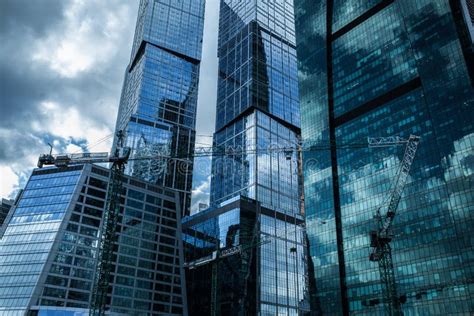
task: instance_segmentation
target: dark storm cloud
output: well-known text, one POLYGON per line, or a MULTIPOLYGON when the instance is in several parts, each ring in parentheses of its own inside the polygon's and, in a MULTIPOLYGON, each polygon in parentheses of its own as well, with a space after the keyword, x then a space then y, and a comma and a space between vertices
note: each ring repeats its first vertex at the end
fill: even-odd
POLYGON ((26 134, 11 132, 8 137, 0 137, 0 161, 13 161, 19 157, 23 157, 29 154, 30 148, 36 148, 41 143, 41 139, 33 137, 34 136, 26 134), (12 141, 8 138, 13 138, 16 140, 12 141))
MULTIPOLYGON (((97 124, 111 124, 110 111, 100 111, 100 106, 119 106, 104 103, 113 100, 117 101, 120 94, 120 87, 129 52, 130 43, 124 47, 117 42, 117 51, 106 61, 90 69, 69 78, 60 75, 46 64, 34 60, 36 43, 49 37, 61 39, 65 31, 65 12, 74 3, 71 1, 57 0, 35 1, 1 0, 0 5, 0 33, 2 37, 2 46, 0 50, 0 79, 1 83, 0 98, 1 102, 0 113, 2 120, 1 128, 27 132, 31 129, 31 121, 38 121, 42 124, 48 125, 41 103, 47 101, 56 102, 61 105, 78 107, 82 113, 87 113, 88 118, 95 120, 97 124), (109 114, 104 118, 104 112, 109 114)), ((85 16, 76 18, 90 21, 100 35, 101 25, 104 21, 99 14, 108 14, 106 5, 97 5, 98 11, 86 10, 80 13, 85 16)), ((129 18, 134 19, 136 12, 136 4, 131 3, 129 18)), ((130 38, 133 32, 133 28, 127 30, 129 34, 124 34, 123 38, 130 38)), ((127 21, 130 26, 134 22, 127 21)), ((9 142, 3 138, 3 142, 9 142)))
MULTIPOLYGON (((97 65, 91 69, 71 78, 64 78, 45 64, 34 60, 36 42, 51 36, 61 39, 64 28, 64 12, 73 1, 24 1, 0 0, 2 16, 1 20, 2 48, 0 48, 0 80, 2 84, 0 95, 1 104, 0 113, 3 120, 2 127, 13 128, 26 128, 30 121, 42 119, 40 103, 46 101, 54 101, 66 106, 79 105, 82 111, 88 112, 89 118, 94 119, 99 123, 105 123, 104 112, 96 109, 107 100, 117 100, 120 92, 116 87, 120 87, 129 52, 129 43, 125 47, 117 43, 118 50, 105 62, 97 65)), ((100 14, 107 14, 107 7, 98 5, 99 11, 87 10, 81 13, 85 16, 77 18, 91 21, 92 27, 97 28, 100 37, 102 19, 100 14)), ((136 5, 132 3, 130 18, 134 18, 136 5)), ((133 31, 131 27, 123 38, 130 38, 133 31)), ((128 25, 134 25, 128 21, 128 25)), ((53 44, 62 45, 58 42, 53 44)))
MULTIPOLYGON (((43 0, 39 1, 25 0, 0 0, 0 168, 10 168, 18 177, 20 181, 24 180, 34 166, 35 157, 48 149, 46 143, 54 140, 57 151, 65 150, 68 144, 83 145, 85 141, 79 135, 86 135, 88 131, 71 130, 69 135, 66 127, 58 131, 57 124, 59 120, 69 119, 66 115, 59 113, 52 113, 42 105, 46 102, 52 102, 58 106, 59 112, 70 113, 79 113, 79 120, 83 119, 89 122, 84 128, 92 126, 100 130, 112 130, 117 111, 124 71, 129 57, 138 5, 138 1, 115 0, 103 1, 43 0), (76 62, 85 64, 66 73, 61 70, 76 62)), ((12 183, 6 183, 5 174, 1 174, 0 179, 3 192, 12 183)), ((96 139, 87 139, 90 143, 96 139)))
POLYGON ((0 3, 0 34, 2 35, 11 33, 17 36, 22 36, 18 32, 30 31, 37 36, 42 36, 52 27, 59 23, 63 17, 64 7, 70 2, 66 0, 44 0, 40 1, 22 0, 2 0, 0 3))
POLYGON ((42 37, 58 25, 63 18, 63 10, 67 1, 55 0, 41 1, 5 0, 0 2, 0 33, 2 44, 0 51, 1 62, 0 67, 0 98, 1 102, 0 113, 3 128, 9 128, 39 114, 34 106, 37 101, 43 98, 52 84, 45 81, 45 75, 48 71, 44 69, 34 70, 31 64, 32 44, 34 40, 42 37))
POLYGON ((54 86, 51 80, 45 80, 46 69, 43 74, 30 70, 27 64, 16 56, 25 54, 20 50, 18 50, 18 55, 9 57, 9 54, 3 54, 0 56, 5 62, 0 65, 0 80, 1 84, 0 97, 1 102, 0 113, 3 128, 18 128, 27 124, 29 120, 40 116, 37 106, 39 101, 43 100, 50 89, 54 86))

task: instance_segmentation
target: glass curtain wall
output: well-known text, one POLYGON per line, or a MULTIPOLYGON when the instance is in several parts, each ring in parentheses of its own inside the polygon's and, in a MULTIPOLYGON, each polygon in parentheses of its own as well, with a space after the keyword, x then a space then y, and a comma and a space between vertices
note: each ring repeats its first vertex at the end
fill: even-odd
MULTIPOLYGON (((474 202, 472 160, 474 156, 474 97, 471 60, 463 39, 466 29, 460 28, 459 1, 404 0, 390 1, 319 1, 295 0, 297 38, 302 116, 302 140, 324 145, 330 142, 337 145, 366 142, 367 137, 420 135, 422 139, 394 221, 392 249, 396 282, 405 315, 468 314, 473 312, 473 253, 472 233, 474 202)), ((371 315, 383 313, 382 286, 377 262, 369 262, 369 232, 377 227, 373 216, 379 207, 385 206, 403 155, 403 147, 366 149, 334 148, 330 151, 305 153, 303 160, 317 162, 312 169, 304 169, 306 217, 317 299, 324 315, 371 315)))
MULTIPOLYGON (((192 184, 193 155, 195 138, 195 128, 199 70, 201 54, 204 11, 204 0, 186 0, 176 1, 154 0, 141 0, 140 5, 130 63, 126 70, 116 126, 116 130, 125 132, 124 146, 132 147, 131 158, 142 159, 146 157, 154 157, 149 159, 131 161, 127 166, 126 173, 157 184, 176 189, 180 192, 182 214, 189 214, 192 184)), ((114 149, 118 143, 117 137, 114 141, 114 149)))
POLYGON ((76 189, 81 173, 81 169, 58 173, 46 173, 33 175, 28 182, 18 204, 0 241, 0 313, 7 316, 26 314, 30 305, 30 301, 52 248, 64 217, 67 212, 76 189))
POLYGON ((218 50, 219 64, 218 91, 216 113, 216 130, 213 144, 225 155, 214 155, 212 164, 211 205, 217 207, 228 200, 243 197, 255 200, 255 204, 274 211, 266 218, 256 209, 252 211, 257 214, 256 237, 275 234, 283 239, 258 248, 256 255, 256 301, 250 305, 263 315, 296 314, 303 299, 301 279, 305 271, 299 264, 303 264, 299 257, 303 255, 300 237, 295 233, 302 218, 301 159, 295 150, 287 152, 273 150, 277 147, 297 147, 300 133, 300 119, 293 0, 272 1, 260 0, 221 0, 218 50))
POLYGON ((299 212, 298 175, 299 155, 294 155, 289 159, 282 153, 278 154, 271 151, 272 147, 286 145, 295 147, 298 141, 300 121, 296 58, 294 38, 293 0, 280 3, 272 3, 264 1, 221 1, 218 57, 219 67, 216 131, 213 144, 221 149, 230 148, 243 154, 229 155, 213 159, 213 175, 211 189, 211 203, 218 204, 233 197, 243 195, 292 214, 299 212))

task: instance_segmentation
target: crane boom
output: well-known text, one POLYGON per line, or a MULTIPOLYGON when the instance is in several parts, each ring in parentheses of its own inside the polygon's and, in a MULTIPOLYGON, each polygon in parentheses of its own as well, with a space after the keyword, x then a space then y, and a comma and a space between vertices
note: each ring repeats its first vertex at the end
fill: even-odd
POLYGON ((46 165, 53 165, 60 168, 65 167, 69 165, 86 164, 93 163, 118 163, 127 161, 130 153, 129 149, 118 156, 114 155, 110 155, 106 152, 96 153, 65 154, 51 155, 53 154, 45 154, 40 156, 37 164, 38 168, 42 168, 46 165))
POLYGON ((397 292, 390 244, 392 237, 391 229, 402 194, 408 178, 411 166, 415 157, 418 146, 420 140, 420 136, 411 135, 407 140, 397 137, 369 139, 369 147, 385 147, 403 144, 406 144, 404 155, 399 170, 398 170, 395 183, 390 195, 387 211, 385 215, 380 214, 380 209, 383 205, 377 210, 376 218, 378 222, 378 230, 370 232, 370 245, 372 249, 369 257, 370 261, 378 262, 380 275, 384 288, 384 302, 387 309, 387 314, 391 316, 398 316, 402 315, 400 301, 397 292))
POLYGON ((411 166, 413 162, 417 149, 419 142, 419 137, 415 136, 410 136, 407 145, 401 165, 397 178, 395 186, 392 193, 387 212, 386 216, 382 225, 381 234, 387 235, 390 228, 392 224, 402 193, 408 179, 409 174, 411 166))
POLYGON ((406 144, 405 152, 399 170, 398 170, 395 183, 390 195, 390 199, 385 216, 382 216, 379 209, 376 216, 379 222, 379 228, 374 237, 376 237, 375 244, 373 251, 371 254, 371 261, 377 261, 380 254, 378 250, 380 250, 376 245, 383 241, 385 242, 389 242, 391 238, 390 230, 405 186, 408 179, 410 169, 414 159, 420 139, 421 138, 412 134, 407 141, 397 137, 395 143, 392 137, 387 138, 385 141, 381 138, 378 139, 376 143, 372 142, 369 138, 369 147, 383 147, 406 144))

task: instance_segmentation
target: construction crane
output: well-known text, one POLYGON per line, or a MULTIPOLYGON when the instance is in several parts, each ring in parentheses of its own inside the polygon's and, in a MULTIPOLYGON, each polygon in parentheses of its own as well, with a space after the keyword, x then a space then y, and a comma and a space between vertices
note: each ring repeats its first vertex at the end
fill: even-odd
MULTIPOLYGON (((190 163, 192 158, 199 157, 215 157, 248 154, 256 154, 262 152, 280 152, 286 155, 293 151, 307 151, 328 150, 336 144, 326 144, 322 145, 310 143, 285 144, 278 146, 260 148, 257 146, 250 148, 222 146, 204 147, 196 147, 193 155, 158 155, 142 157, 130 158, 131 148, 123 148, 124 133, 120 130, 117 134, 118 143, 115 152, 111 154, 105 152, 93 153, 60 154, 52 155, 52 145, 49 153, 40 156, 37 164, 38 168, 54 165, 59 168, 64 168, 71 165, 102 163, 112 163, 108 193, 107 204, 99 249, 99 257, 90 309, 91 315, 101 316, 105 314, 111 272, 113 265, 112 261, 114 244, 117 237, 116 233, 117 223, 120 207, 120 196, 123 192, 122 179, 127 162, 143 160, 170 160, 174 159, 186 163, 190 163)), ((218 254, 218 258, 224 258, 233 254, 246 252, 247 247, 239 247, 238 251, 231 249, 218 254)), ((338 148, 356 148, 367 147, 362 144, 339 145, 338 148)), ((217 264, 213 269, 213 278, 217 281, 217 264)), ((213 290, 213 300, 216 301, 217 293, 213 290)), ((252 248, 257 245, 252 241, 252 248)), ((251 262, 251 256, 246 260, 251 262)))
MULTIPOLYGON (((301 142, 293 144, 286 144, 260 148, 256 146, 249 148, 227 146, 197 147, 192 155, 157 155, 144 157, 130 158, 131 148, 122 148, 124 135, 121 130, 117 134, 117 148, 113 154, 105 153, 55 154, 51 153, 39 156, 38 167, 41 168, 46 165, 52 165, 61 168, 71 165, 94 163, 112 163, 106 211, 104 217, 104 229, 101 237, 99 251, 99 260, 91 303, 91 315, 105 315, 106 302, 112 265, 113 248, 116 238, 116 232, 120 201, 120 196, 123 192, 122 181, 126 163, 130 161, 173 159, 191 163, 191 158, 202 157, 209 157, 230 156, 246 154, 257 154, 261 152, 275 152, 282 153, 289 157, 291 152, 298 152, 325 151, 333 149, 344 149, 367 148, 367 143, 337 144, 333 142, 325 144, 318 142, 301 142)), ((379 261, 382 267, 392 267, 392 274, 383 274, 389 285, 393 277, 393 267, 390 256, 385 255, 390 248, 387 240, 388 232, 405 183, 408 172, 420 137, 411 136, 407 141, 399 137, 377 138, 369 138, 368 147, 384 147, 407 144, 407 148, 403 162, 404 166, 399 174, 386 218, 383 222, 380 216, 381 229, 374 234, 373 244, 377 246, 371 257, 371 261, 379 261), (399 190, 400 184, 403 184, 399 190)), ((217 262, 222 259, 237 254, 245 253, 250 249, 272 241, 267 239, 261 240, 256 239, 258 230, 254 230, 250 245, 240 246, 216 252, 207 257, 186 265, 191 268, 214 261, 212 268, 212 282, 217 284, 217 262)), ((212 306, 212 315, 218 315, 217 302, 217 286, 213 285, 211 294, 212 306)), ((250 256, 247 260, 250 264, 252 257, 250 256)), ((243 294, 246 295, 246 287, 243 294)), ((386 288, 396 288, 392 286, 386 288)))
POLYGON ((113 266, 113 250, 115 241, 117 237, 116 232, 118 217, 120 209, 120 196, 123 191, 122 177, 131 151, 128 147, 122 148, 124 136, 123 131, 117 132, 118 145, 114 153, 110 155, 107 153, 93 153, 71 154, 52 155, 52 150, 47 154, 39 156, 38 167, 41 168, 46 165, 53 165, 59 168, 63 168, 72 165, 92 163, 112 163, 109 183, 106 212, 104 214, 103 228, 99 248, 99 256, 91 302, 90 315, 105 315, 105 311, 111 271, 113 266))
POLYGON ((406 140, 399 137, 377 138, 369 138, 369 147, 383 147, 396 146, 406 144, 404 155, 399 168, 393 188, 389 196, 388 206, 385 214, 381 214, 381 209, 384 205, 380 206, 375 217, 378 225, 378 229, 370 232, 370 242, 371 252, 369 258, 370 261, 378 263, 381 281, 382 281, 385 307, 388 315, 393 316, 399 316, 403 315, 401 309, 401 302, 398 296, 393 264, 392 257, 392 253, 390 243, 393 237, 391 229, 401 197, 402 193, 407 182, 411 166, 413 162, 420 140, 419 136, 412 135, 406 140))

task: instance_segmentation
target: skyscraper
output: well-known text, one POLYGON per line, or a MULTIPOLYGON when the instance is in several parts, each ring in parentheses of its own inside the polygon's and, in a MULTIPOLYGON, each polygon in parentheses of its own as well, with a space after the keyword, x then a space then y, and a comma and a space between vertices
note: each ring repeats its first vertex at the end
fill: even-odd
POLYGON ((474 245, 473 241, 474 179, 474 77, 472 41, 469 36, 468 1, 461 0, 329 1, 295 0, 296 26, 302 119, 302 137, 304 141, 334 145, 331 151, 306 152, 303 160, 316 162, 311 169, 305 170, 305 210, 311 257, 315 272, 316 297, 324 315, 372 315, 383 313, 382 284, 377 263, 369 261, 369 231, 377 227, 374 216, 379 207, 385 205, 404 149, 391 147, 383 149, 336 147, 342 145, 366 142, 367 137, 396 135, 407 138, 411 134, 422 136, 419 148, 394 221, 392 248, 396 284, 404 315, 471 314, 474 310, 474 245))
MULTIPOLYGON (((194 152, 196 111, 199 69, 200 65, 204 11, 204 0, 183 0, 179 1, 153 0, 141 0, 130 62, 126 70, 116 127, 117 131, 121 130, 125 132, 125 145, 132 148, 131 158, 155 156, 163 159, 130 161, 127 167, 126 173, 154 183, 178 190, 181 198, 183 214, 189 214, 192 179, 192 161, 185 160, 194 152), (166 157, 183 157, 183 159, 170 159, 166 157)), ((113 146, 117 145, 116 138, 113 146)))
MULTIPOLYGON (((20 197, 10 213, 7 226, 0 237, 0 314, 5 316, 34 315, 89 315, 98 261, 98 247, 101 239, 110 175, 107 169, 90 165, 72 167, 35 169, 20 197)), ((177 192, 130 177, 124 177, 120 212, 117 231, 117 242, 114 246, 114 259, 106 307, 106 311, 112 315, 146 314, 187 315, 184 280, 182 267, 183 259, 180 231, 180 213, 177 192)))
POLYGON ((255 155, 255 149, 266 149, 274 145, 288 144, 293 147, 298 141, 300 120, 294 26, 293 0, 287 0, 278 2, 255 1, 221 1, 218 46, 219 68, 216 125, 216 131, 214 137, 214 147, 232 147, 238 154, 214 158, 211 187, 211 204, 216 204, 236 196, 241 195, 251 198, 278 209, 288 214, 296 214, 300 212, 299 169, 299 159, 297 153, 293 151, 288 158, 283 152, 273 153, 264 150, 255 155), (241 153, 243 148, 247 153, 241 153))
POLYGON ((249 1, 221 0, 220 11, 218 53, 219 61, 216 127, 214 142, 217 152, 225 151, 225 155, 217 155, 212 158, 211 208, 183 220, 186 259, 202 263, 188 271, 188 293, 190 312, 196 314, 209 312, 201 302, 213 302, 212 292, 216 294, 216 310, 229 315, 260 315, 295 314, 305 311, 305 258, 300 170, 301 166, 299 155, 294 149, 286 152, 270 150, 274 146, 286 146, 296 148, 299 141, 300 121, 294 26, 293 0, 273 1, 249 1), (240 246, 243 250, 239 254, 220 260, 207 260, 214 253, 225 252, 240 246), (217 281, 210 282, 214 263, 217 262, 217 281), (263 238, 270 238, 270 242, 260 245, 258 241, 263 238))

